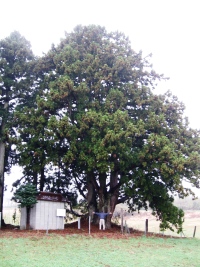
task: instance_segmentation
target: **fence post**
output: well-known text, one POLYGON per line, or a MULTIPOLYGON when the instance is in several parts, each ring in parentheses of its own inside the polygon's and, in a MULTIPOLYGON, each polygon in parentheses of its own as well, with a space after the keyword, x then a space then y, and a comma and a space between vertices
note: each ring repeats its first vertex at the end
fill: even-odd
POLYGON ((0 213, 0 230, 1 228, 1 211, 0 213))
POLYGON ((130 231, 126 222, 126 219, 125 222, 125 232, 129 234, 130 234, 130 231))
POLYGON ((91 216, 89 216, 89 236, 90 234, 90 228, 91 220, 91 216))
POLYGON ((196 225, 194 228, 193 239, 195 237, 196 231, 196 225))
POLYGON ((79 216, 78 218, 78 229, 82 228, 81 227, 81 221, 80 223, 81 218, 79 216))
POLYGON ((148 219, 146 219, 145 224, 145 236, 148 232, 148 219))
POLYGON ((124 228, 123 223, 123 209, 121 207, 121 232, 123 235, 123 226, 124 228))

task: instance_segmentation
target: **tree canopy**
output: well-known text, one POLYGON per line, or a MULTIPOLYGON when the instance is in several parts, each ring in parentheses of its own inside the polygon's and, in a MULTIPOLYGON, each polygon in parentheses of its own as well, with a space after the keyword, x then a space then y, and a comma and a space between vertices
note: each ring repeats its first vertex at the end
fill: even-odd
POLYGON ((131 210, 138 210, 150 207, 155 215, 160 219, 162 229, 176 227, 181 232, 184 212, 173 205, 174 196, 184 197, 192 193, 191 189, 184 185, 184 181, 199 188, 199 166, 200 161, 199 148, 199 131, 190 128, 187 118, 184 118, 184 105, 174 96, 169 91, 163 95, 154 95, 153 89, 159 79, 164 79, 163 75, 159 75, 153 70, 148 57, 144 58, 141 52, 137 53, 132 49, 129 40, 123 33, 115 32, 108 33, 104 27, 91 25, 89 26, 78 26, 62 40, 57 46, 53 45, 49 52, 34 63, 34 76, 37 82, 37 97, 32 96, 31 102, 35 106, 25 105, 16 108, 14 118, 19 135, 17 148, 19 155, 19 164, 24 167, 25 178, 40 186, 40 190, 47 189, 54 192, 60 192, 72 198, 78 195, 86 201, 90 215, 94 210, 113 212, 117 204, 126 202, 131 210))
POLYGON ((3 199, 4 177, 4 172, 9 170, 15 157, 14 151, 12 151, 11 146, 13 142, 11 141, 12 137, 16 137, 16 133, 14 128, 12 124, 13 122, 13 113, 16 107, 23 104, 27 103, 29 96, 32 94, 33 90, 32 91, 33 76, 31 72, 31 63, 34 57, 30 47, 30 43, 23 37, 17 32, 12 32, 10 36, 0 41, 0 211, 2 211, 3 199))
POLYGON ((30 184, 26 183, 28 184, 22 184, 14 193, 12 200, 13 200, 18 203, 22 209, 23 207, 32 208, 34 204, 38 203, 37 202, 37 198, 36 197, 38 193, 37 190, 36 186, 32 185, 34 184, 30 184))

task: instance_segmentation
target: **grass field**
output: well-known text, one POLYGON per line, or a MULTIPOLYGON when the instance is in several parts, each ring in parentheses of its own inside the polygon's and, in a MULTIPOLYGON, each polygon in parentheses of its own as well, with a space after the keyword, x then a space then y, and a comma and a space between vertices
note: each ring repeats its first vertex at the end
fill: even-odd
MULTIPOLYGON (((151 237, 131 237, 127 235, 127 238, 117 239, 105 238, 107 237, 99 238, 93 236, 69 235, 64 236, 52 234, 42 236, 36 235, 31 237, 19 238, 0 238, 0 267, 39 267, 43 266, 60 267, 125 267, 133 266, 138 267, 171 267, 175 266, 184 267, 188 266, 193 267, 200 267, 200 211, 185 211, 184 235, 189 238, 165 238, 165 235, 176 235, 171 232, 165 232, 163 238, 151 237), (197 226, 196 238, 191 238, 193 235, 194 226, 197 226)), ((131 216, 123 217, 129 227, 140 230, 144 230, 145 220, 149 220, 149 232, 159 233, 159 222, 157 222, 150 212, 141 211, 141 213, 131 216)), ((4 211, 5 222, 13 224, 13 220, 12 216, 14 212, 15 208, 6 208, 4 211)), ((19 224, 19 213, 17 213, 16 224, 19 224)))
POLYGON ((63 237, 63 236, 48 235, 48 236, 42 238, 37 236, 28 238, 4 238, 0 239, 0 267, 25 267, 29 266, 34 267, 39 267, 43 266, 47 267, 51 266, 66 267, 126 267, 130 266, 143 267, 167 267, 175 266, 184 267, 188 266, 193 267, 200 267, 200 240, 196 239, 152 238, 148 238, 142 237, 138 238, 118 239, 97 238, 77 235, 63 237))

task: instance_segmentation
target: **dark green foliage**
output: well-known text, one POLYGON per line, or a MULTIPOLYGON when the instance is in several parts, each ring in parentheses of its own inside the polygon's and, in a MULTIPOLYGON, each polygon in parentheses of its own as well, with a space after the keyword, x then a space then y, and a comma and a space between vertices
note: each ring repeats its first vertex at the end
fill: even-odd
POLYGON ((27 102, 29 94, 31 94, 31 87, 32 73, 31 75, 32 66, 33 54, 30 48, 30 43, 23 37, 17 32, 13 32, 10 36, 0 41, 0 83, 1 81, 0 88, 1 97, 0 99, 1 109, 5 103, 9 102, 9 111, 11 111, 15 106, 21 102, 27 102), (8 101, 14 100, 11 102, 8 101), (18 101, 18 103, 15 102, 18 101))
POLYGON ((34 58, 32 52, 30 48, 30 43, 23 37, 17 32, 12 32, 10 36, 0 41, 0 211, 2 211, 3 201, 4 179, 4 172, 7 171, 8 172, 13 164, 17 162, 16 152, 12 150, 12 145, 17 134, 14 126, 13 113, 17 106, 22 105, 28 102, 29 97, 32 93, 33 86, 32 62, 34 58))
POLYGON ((34 185, 30 184, 24 184, 26 185, 21 185, 16 191, 13 195, 12 201, 13 200, 18 203, 19 203, 21 208, 25 207, 30 208, 32 208, 35 203, 36 205, 37 201, 36 197, 38 193, 36 187, 34 185))

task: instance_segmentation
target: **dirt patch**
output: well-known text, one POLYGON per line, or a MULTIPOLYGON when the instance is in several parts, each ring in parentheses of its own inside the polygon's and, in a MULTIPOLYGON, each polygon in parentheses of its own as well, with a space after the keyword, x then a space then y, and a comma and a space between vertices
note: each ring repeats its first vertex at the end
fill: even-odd
MULTIPOLYGON (((111 229, 101 230, 100 231, 98 225, 93 225, 93 223, 90 227, 90 234, 89 231, 89 227, 88 222, 86 219, 85 221, 81 221, 81 229, 78 229, 78 225, 77 222, 72 223, 68 224, 65 225, 65 229, 61 230, 49 230, 48 232, 45 230, 21 230, 15 226, 11 225, 6 225, 0 229, 0 238, 4 238, 2 237, 9 238, 9 237, 16 238, 31 238, 29 237, 35 238, 33 237, 41 238, 48 235, 48 236, 57 235, 63 236, 70 235, 82 235, 89 236, 97 238, 105 238, 126 239, 132 237, 136 237, 135 238, 139 237, 144 236, 144 232, 131 229, 129 229, 130 233, 125 233, 125 232, 122 234, 120 226, 113 224, 112 225, 111 229)), ((169 236, 164 236, 159 234, 149 233, 145 236, 149 237, 153 237, 151 236, 158 237, 166 238, 169 236)))

